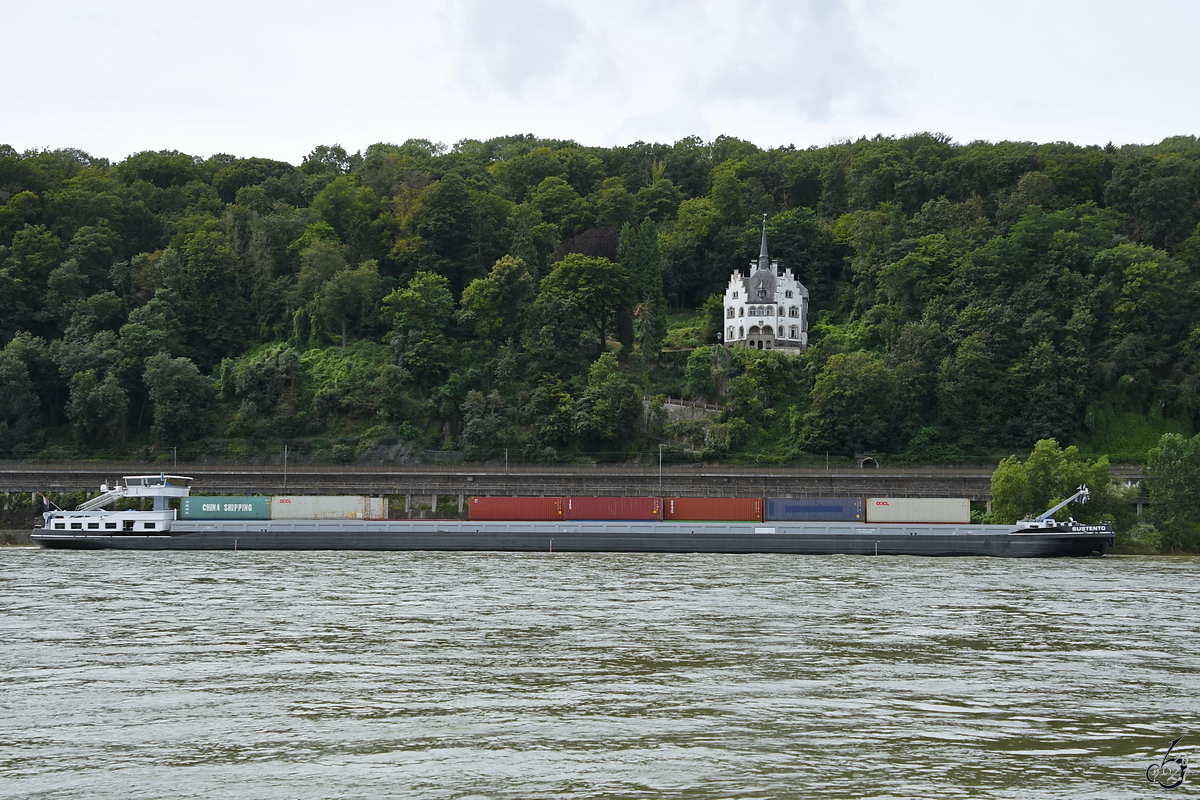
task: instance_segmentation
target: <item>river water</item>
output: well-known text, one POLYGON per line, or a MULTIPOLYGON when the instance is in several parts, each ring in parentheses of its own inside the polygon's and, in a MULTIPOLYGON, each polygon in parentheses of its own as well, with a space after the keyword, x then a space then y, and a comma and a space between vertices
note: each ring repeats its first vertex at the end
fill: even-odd
POLYGON ((1147 782, 1145 771, 1183 733, 1177 752, 1200 754, 1200 628, 1196 623, 1200 558, 1119 557, 1082 560, 1022 560, 698 555, 357 553, 202 553, 66 552, 0 549, 0 796, 7 798, 919 798, 1143 798, 1195 793, 1200 774, 1172 792, 1147 782))

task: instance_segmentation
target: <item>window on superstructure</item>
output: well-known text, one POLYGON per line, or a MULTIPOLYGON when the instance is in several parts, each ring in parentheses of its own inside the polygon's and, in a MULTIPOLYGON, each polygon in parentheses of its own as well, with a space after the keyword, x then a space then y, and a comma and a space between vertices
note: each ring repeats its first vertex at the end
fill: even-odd
POLYGON ((87 526, 88 529, 99 529, 100 526, 98 522, 94 522, 92 523, 88 523, 87 526))
POLYGON ((75 530, 81 530, 82 528, 82 523, 76 523, 70 523, 70 529, 75 530))
POLYGON ((144 523, 144 528, 147 529, 152 529, 156 528, 156 523, 152 522, 148 522, 144 523))
POLYGON ((117 529, 117 523, 113 522, 106 522, 104 525, 105 529, 117 529))
POLYGON ((65 523, 57 522, 59 523, 55 523, 54 528, 57 529, 65 529, 66 527, 65 523))

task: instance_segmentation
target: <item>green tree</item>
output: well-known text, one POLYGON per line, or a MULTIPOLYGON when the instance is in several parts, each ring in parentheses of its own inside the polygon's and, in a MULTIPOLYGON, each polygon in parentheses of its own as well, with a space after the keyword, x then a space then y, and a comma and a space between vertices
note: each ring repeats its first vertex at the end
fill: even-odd
POLYGON ((632 311, 632 300, 628 276, 622 266, 605 258, 571 254, 558 263, 542 283, 538 302, 543 302, 554 296, 562 297, 576 306, 597 332, 602 352, 606 346, 608 335, 614 324, 622 315, 629 317, 632 311))
POLYGON ((1120 498, 1113 484, 1107 457, 1102 456, 1094 460, 1084 459, 1074 445, 1062 449, 1054 439, 1044 439, 1037 442, 1030 456, 1023 460, 1014 455, 1002 460, 993 474, 991 484, 993 521, 1004 524, 1014 523, 1019 519, 1041 514, 1074 494, 1080 485, 1086 485, 1092 493, 1087 506, 1075 506, 1059 516, 1075 516, 1088 521, 1111 520, 1114 506, 1120 498))
POLYGON ((468 458, 477 459, 486 459, 496 454, 512 441, 514 432, 512 423, 513 411, 498 392, 494 391, 485 396, 481 391, 471 390, 461 408, 463 415, 462 431, 460 441, 468 458))
POLYGON ((383 299, 384 315, 389 320, 390 333, 387 338, 393 348, 396 364, 405 370, 419 383, 427 384, 447 372, 452 363, 452 352, 447 334, 454 304, 448 280, 443 276, 428 272, 418 272, 405 287, 395 290, 383 299))
POLYGON ((364 262, 354 269, 342 270, 321 287, 318 304, 319 312, 326 323, 340 330, 342 350, 346 348, 348 333, 352 327, 360 327, 375 309, 381 297, 383 285, 376 262, 372 260, 364 262))
POLYGON ((530 195, 529 204, 539 212, 546 221, 559 225, 560 231, 565 235, 573 235, 579 228, 578 219, 584 210, 583 200, 571 185, 561 177, 553 176, 545 178, 530 195))
POLYGON ((662 264, 657 227, 647 217, 639 226, 628 222, 621 228, 617 251, 617 259, 628 275, 635 305, 640 309, 637 315, 643 351, 652 358, 658 355, 659 343, 665 338, 668 309, 663 288, 662 264))
POLYGON ((878 450, 894 452, 899 449, 899 443, 907 440, 907 424, 911 411, 911 398, 906 396, 905 386, 879 356, 865 352, 835 354, 826 361, 817 377, 812 391, 811 408, 803 417, 802 448, 811 452, 827 451, 846 454, 878 450))
POLYGON ((698 347, 690 353, 685 368, 685 390, 689 397, 716 400, 718 393, 718 379, 721 375, 720 367, 713 357, 714 347, 698 347))
POLYGON ((1158 527, 1161 547, 1168 550, 1200 550, 1200 492, 1196 491, 1200 483, 1200 435, 1189 438, 1176 434, 1164 434, 1157 447, 1149 451, 1143 470, 1146 492, 1151 501, 1150 514, 1158 527))
POLYGON ((375 194, 368 188, 356 185, 350 176, 341 176, 328 183, 313 199, 310 208, 335 230, 340 240, 350 247, 349 256, 353 261, 372 256, 371 223, 381 212, 375 194))
MULTIPOLYGON (((715 265, 712 256, 718 245, 718 236, 721 232, 720 217, 713 200, 704 197, 685 200, 679 207, 674 224, 667 229, 662 238, 665 292, 680 304, 691 298, 707 295, 712 289, 711 284, 715 279, 715 265)), ((721 265, 724 281, 728 280, 728 260, 721 265)))
POLYGON ((684 198, 683 192, 676 185, 666 178, 659 178, 637 192, 634 198, 634 216, 641 219, 648 218, 656 222, 661 222, 674 215, 684 198))
POLYGON ((306 302, 316 296, 318 289, 348 267, 346 249, 339 242, 322 239, 314 239, 300 254, 301 265, 295 289, 297 295, 296 300, 300 303, 306 302))
POLYGON ((93 441, 99 436, 109 439, 120 437, 125 429, 128 399, 126 390, 121 387, 116 375, 110 373, 101 378, 96 369, 87 369, 75 373, 70 380, 70 397, 66 410, 79 441, 93 441))
POLYGON ((19 351, 19 345, 15 347, 11 343, 0 351, 0 386, 4 387, 0 395, 0 455, 6 458, 16 457, 38 442, 43 419, 42 408, 27 366, 19 351))
POLYGON ((586 439, 599 444, 614 445, 628 439, 637 425, 642 415, 641 392, 621 371, 613 353, 603 353, 590 369, 587 386, 576 402, 573 423, 575 432, 586 439))
POLYGON ((206 416, 212 396, 212 382, 200 373, 195 364, 188 358, 172 358, 163 352, 146 359, 144 378, 154 410, 152 434, 159 445, 168 446, 189 441, 203 433, 206 428, 206 416))
POLYGON ((995 434, 994 416, 1002 411, 998 402, 1000 379, 1000 366, 988 347, 986 337, 972 333, 961 341, 953 355, 946 357, 940 365, 937 378, 938 419, 946 428, 956 431, 966 445, 976 445, 995 434))
POLYGON ((521 410, 521 415, 524 422, 531 429, 535 446, 543 452, 548 448, 553 451, 574 440, 572 419, 574 412, 574 400, 565 382, 559 378, 552 375, 543 375, 536 388, 532 391, 528 402, 521 410))
POLYGON ((601 189, 588 196, 587 200, 596 223, 598 227, 615 230, 622 230, 624 226, 632 221, 634 214, 634 197, 626 188, 624 180, 618 176, 604 179, 601 189))
POLYGON ((180 253, 170 253, 172 266, 168 266, 168 253, 164 253, 164 284, 180 297, 179 309, 182 332, 190 354, 199 366, 208 368, 219 362, 221 358, 235 353, 244 345, 249 324, 249 305, 239 293, 237 283, 238 263, 226 238, 217 232, 203 231, 187 235, 180 253))
POLYGON ((497 345, 509 339, 517 340, 520 336, 522 315, 535 292, 534 280, 525 262, 511 255, 507 255, 498 260, 487 277, 475 280, 464 289, 460 304, 459 321, 472 327, 481 339, 497 345))
POLYGON ((574 298, 556 293, 540 296, 529 311, 521 342, 530 359, 529 374, 534 375, 550 374, 567 378, 580 373, 588 365, 587 352, 594 349, 595 334, 591 332, 585 315, 574 298))
POLYGON ((238 190, 244 187, 259 184, 272 177, 279 177, 295 170, 288 163, 255 157, 237 160, 221 169, 213 177, 212 184, 222 200, 227 203, 233 202, 238 190))
POLYGON ((422 194, 413 219, 415 230, 421 240, 418 263, 422 270, 439 273, 451 278, 455 286, 463 287, 468 281, 463 269, 468 260, 468 249, 476 216, 469 187, 458 173, 450 173, 428 187, 422 194))
POLYGON ((116 174, 126 183, 145 181, 159 188, 180 187, 200 178, 200 159, 174 150, 144 151, 129 156, 115 168, 116 174))

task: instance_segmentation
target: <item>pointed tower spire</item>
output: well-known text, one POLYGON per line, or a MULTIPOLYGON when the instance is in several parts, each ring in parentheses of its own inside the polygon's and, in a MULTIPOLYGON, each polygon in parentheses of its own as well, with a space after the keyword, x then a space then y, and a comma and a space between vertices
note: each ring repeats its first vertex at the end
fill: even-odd
POLYGON ((763 213, 762 234, 760 253, 758 261, 758 269, 766 269, 770 266, 769 261, 767 243, 766 226, 767 214, 763 213))

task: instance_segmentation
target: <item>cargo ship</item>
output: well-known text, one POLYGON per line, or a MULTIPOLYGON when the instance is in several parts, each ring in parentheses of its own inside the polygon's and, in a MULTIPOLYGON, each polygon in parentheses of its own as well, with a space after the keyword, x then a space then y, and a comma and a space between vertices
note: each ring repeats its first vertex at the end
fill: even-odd
POLYGON ((1052 515, 1073 501, 1086 502, 1087 488, 1038 517, 1011 525, 972 524, 967 499, 857 498, 471 497, 468 519, 389 519, 385 497, 190 497, 191 477, 160 474, 156 476, 130 476, 73 510, 48 509, 30 538, 41 547, 55 549, 480 551, 542 552, 743 553, 952 556, 1047 557, 1101 555, 1114 542, 1112 525, 1056 521, 1052 515), (152 500, 152 510, 106 510, 121 499, 152 500))

